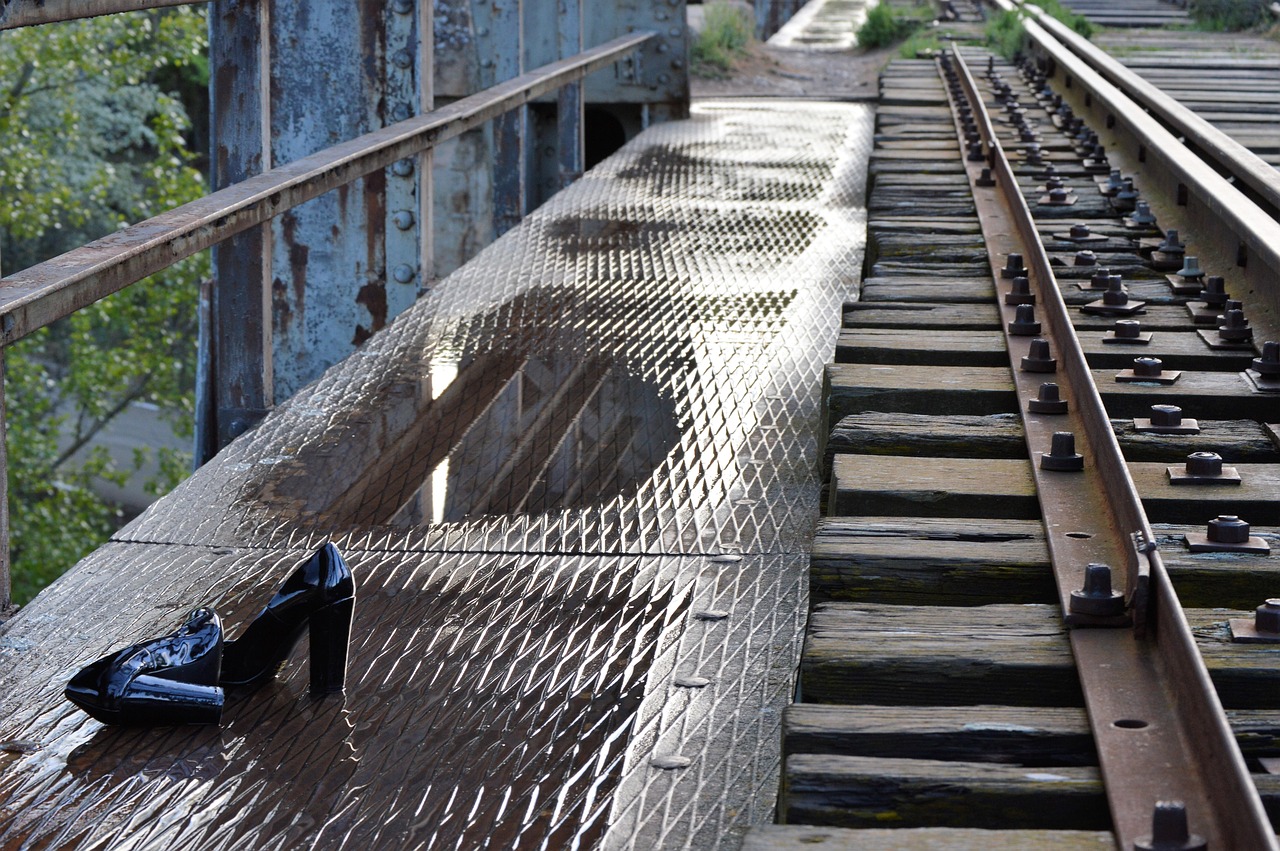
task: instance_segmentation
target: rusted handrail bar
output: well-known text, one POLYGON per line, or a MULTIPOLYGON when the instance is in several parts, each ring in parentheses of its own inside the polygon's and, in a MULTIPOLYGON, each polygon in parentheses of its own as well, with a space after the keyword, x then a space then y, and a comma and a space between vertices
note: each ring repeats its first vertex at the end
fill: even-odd
POLYGON ((656 35, 651 32, 636 32, 615 39, 570 58, 551 63, 436 110, 372 132, 263 173, 129 227, 0 280, 0 346, 8 345, 40 328, 191 255, 333 189, 434 146, 611 63, 656 35))
POLYGON ((209 0, 8 0, 0 3, 0 31, 69 20, 94 17, 123 12, 187 5, 198 5, 209 0))

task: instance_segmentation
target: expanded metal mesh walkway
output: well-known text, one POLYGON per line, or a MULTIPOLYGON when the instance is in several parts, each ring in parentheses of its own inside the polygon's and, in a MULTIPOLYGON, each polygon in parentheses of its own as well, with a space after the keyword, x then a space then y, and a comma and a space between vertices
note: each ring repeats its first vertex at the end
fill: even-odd
POLYGON ((777 781, 780 711, 790 699, 804 616, 808 540, 818 513, 817 436, 822 368, 834 344, 840 304, 861 277, 863 196, 872 114, 867 106, 769 101, 702 103, 691 120, 653 127, 483 252, 349 358, 298 394, 33 602, 0 633, 0 846, 148 848, 447 847, 734 847, 748 825, 770 822, 777 781), (332 538, 358 574, 358 603, 346 700, 309 701, 301 649, 276 684, 229 703, 222 728, 106 729, 61 700, 61 687, 77 666, 123 644, 170 630, 191 607, 216 604, 233 638, 305 552, 332 538))

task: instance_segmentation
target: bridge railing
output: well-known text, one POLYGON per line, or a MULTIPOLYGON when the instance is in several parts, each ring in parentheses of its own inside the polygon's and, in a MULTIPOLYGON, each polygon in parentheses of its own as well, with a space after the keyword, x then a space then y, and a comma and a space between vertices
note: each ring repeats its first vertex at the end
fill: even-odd
MULTIPOLYGON (((657 35, 651 31, 634 32, 522 74, 440 108, 398 122, 267 170, 0 280, 0 371, 3 375, 5 347, 46 326, 198 252, 220 244, 316 197, 408 158, 429 152, 436 146, 556 90, 579 85, 584 76, 619 61, 657 35)), ((0 5, 0 30, 136 10, 197 4, 182 0, 11 0, 0 5)), ((0 381, 0 611, 11 599, 8 498, 3 385, 0 381)), ((564 116, 568 138, 578 140, 568 157, 581 161, 581 98, 575 95, 573 115, 564 116)))

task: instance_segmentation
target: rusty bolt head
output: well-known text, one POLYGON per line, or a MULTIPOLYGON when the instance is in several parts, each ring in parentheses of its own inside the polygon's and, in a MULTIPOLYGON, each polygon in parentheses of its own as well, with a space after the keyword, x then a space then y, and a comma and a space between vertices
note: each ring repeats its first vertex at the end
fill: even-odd
POLYGON ((1028 410, 1033 413, 1048 414, 1065 414, 1068 409, 1068 403, 1060 398, 1060 387, 1055 383, 1047 382, 1040 385, 1038 393, 1038 398, 1028 401, 1028 410))
POLYGON ((1007 255, 1006 261, 1006 265, 1001 271, 1001 276, 1005 278, 1014 278, 1027 275, 1027 270, 1024 264, 1024 259, 1022 254, 1014 252, 1007 255))
POLYGON ((1078 267, 1083 266, 1093 266, 1097 264, 1097 258, 1094 252, 1086 249, 1076 252, 1074 259, 1074 265, 1078 267))
POLYGON ((1046 191, 1051 192, 1052 190, 1064 188, 1064 182, 1060 177, 1054 176, 1046 179, 1045 186, 1046 191))
POLYGON ((1271 376, 1280 375, 1280 342, 1268 341, 1263 344, 1261 357, 1252 359, 1252 368, 1262 375, 1271 376))
POLYGON ((1198 257, 1193 255, 1186 255, 1184 261, 1183 267, 1178 270, 1176 274, 1187 279, 1193 279, 1203 277, 1206 273, 1200 268, 1198 257))
POLYGON ((1086 223, 1072 224, 1069 230, 1069 235, 1073 238, 1079 239, 1091 236, 1091 231, 1090 226, 1086 223))
POLYGON ((1113 326, 1113 334, 1118 339, 1138 339, 1142 333, 1140 320, 1131 319, 1118 319, 1113 326))
POLYGON ((1125 608, 1123 595, 1112 590, 1111 568, 1105 564, 1091 563, 1087 565, 1082 588, 1071 592, 1069 608, 1072 613, 1099 616, 1111 616, 1123 614, 1125 608))
POLYGON ((1071 472, 1082 471, 1084 467, 1084 456, 1075 452, 1075 444, 1073 432, 1063 432, 1055 432, 1052 436, 1051 448, 1049 453, 1041 455, 1041 469, 1048 471, 1063 472, 1071 472))
POLYGON ((1107 288, 1111 270, 1104 268, 1100 268, 1092 273, 1090 280, 1091 287, 1096 288, 1107 288))
POLYGON ((1028 355, 1021 359, 1021 370, 1031 372, 1056 372, 1057 362, 1052 356, 1049 342, 1044 339, 1036 338, 1030 341, 1028 355))
POLYGON ((1103 293, 1103 304, 1117 306, 1128 304, 1129 297, 1119 276, 1108 276, 1107 290, 1103 293))
POLYGON ((1179 240, 1179 235, 1177 229, 1171 229, 1167 231, 1165 239, 1157 246, 1157 250, 1167 254, 1178 254, 1185 253, 1186 245, 1179 240))
POLYGON ((1251 339, 1253 333, 1242 309, 1228 309, 1223 316, 1224 324, 1218 327, 1219 338, 1231 342, 1241 342, 1251 339))
POLYGON ((1255 617, 1255 629, 1261 632, 1280 633, 1280 599, 1270 597, 1261 606, 1257 607, 1255 617))
POLYGON ((985 156, 981 142, 970 142, 967 159, 974 162, 985 160, 985 156))
POLYGON ((1120 169, 1112 169, 1109 174, 1108 180, 1106 187, 1114 193, 1124 186, 1124 182, 1120 169))
POLYGON ((1219 543, 1246 543, 1250 536, 1250 525, 1235 515, 1219 515, 1218 517, 1208 522, 1206 536, 1211 541, 1219 543))
POLYGON ((1162 372, 1162 360, 1154 357, 1140 357, 1134 359, 1133 371, 1135 376, 1148 377, 1159 377, 1162 372))
POLYGON ((1041 323, 1035 319, 1034 306, 1029 304, 1017 305, 1014 321, 1007 323, 1008 333, 1015 336, 1035 336, 1041 333, 1041 323))
POLYGON ((1222 474, 1223 460, 1219 454, 1205 451, 1192 452, 1187 456, 1185 465, 1186 473, 1193 476, 1217 476, 1222 474))
POLYGON ((1135 205, 1135 211, 1131 217, 1132 221, 1136 224, 1141 225, 1150 225, 1156 223, 1156 217, 1151 212, 1149 203, 1145 201, 1137 201, 1135 205))
POLYGON ((1152 405, 1150 410, 1152 426, 1165 427, 1175 427, 1181 424, 1182 418, 1182 410, 1179 406, 1167 404, 1152 405))
POLYGON ((1206 851, 1207 843, 1202 837, 1189 833, 1187 817, 1184 803, 1180 801, 1159 801, 1154 805, 1152 823, 1152 834, 1137 838, 1134 845, 1135 851, 1206 851))

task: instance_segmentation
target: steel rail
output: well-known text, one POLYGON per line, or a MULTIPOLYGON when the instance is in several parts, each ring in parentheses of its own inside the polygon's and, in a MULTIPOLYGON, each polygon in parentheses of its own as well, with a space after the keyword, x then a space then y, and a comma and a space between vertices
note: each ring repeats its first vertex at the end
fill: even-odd
POLYGON ((619 37, 575 56, 546 65, 434 111, 385 127, 268 171, 124 229, 0 280, 0 346, 8 345, 34 331, 193 254, 338 187, 457 136, 531 100, 608 65, 656 35, 645 30, 619 37))
POLYGON ((209 0, 4 0, 0 5, 0 31, 57 22, 94 17, 117 13, 186 5, 199 5, 209 0))
MULTIPOLYGON (((1184 801, 1192 831, 1208 839, 1210 848, 1276 849, 1275 837, 1156 548, 1151 531, 1017 178, 986 112, 984 101, 960 52, 953 51, 954 64, 974 114, 995 185, 973 189, 994 270, 1004 254, 1020 249, 1038 300, 1036 308, 1061 367, 1053 377, 1063 386, 1075 435, 1085 434, 1086 468, 1080 472, 1050 472, 1033 465, 1048 545, 1070 632, 1070 640, 1094 736, 1118 845, 1126 850, 1152 831, 1152 814, 1158 801, 1184 801), (1095 621, 1071 615, 1070 593, 1083 585, 1084 566, 1097 553, 1124 554, 1129 611, 1135 620, 1135 630, 1108 628, 1117 618, 1095 621)), ((1008 334, 1009 353, 1031 458, 1038 458, 1053 433, 1061 430, 1062 416, 1028 413, 1025 402, 1036 398, 1045 373, 1023 372, 1019 366, 1032 338, 1008 334)), ((1015 317, 1015 307, 1003 303, 1012 283, 997 276, 997 299, 1005 322, 1015 317)), ((977 179, 981 163, 965 162, 970 179, 977 179)))
MULTIPOLYGON (((1035 21, 1025 18, 1023 24, 1026 34, 1052 57, 1057 66, 1089 91, 1095 104, 1101 104, 1118 125, 1124 125, 1142 150, 1139 159, 1159 158, 1173 177, 1214 217, 1232 230, 1250 257, 1262 261, 1273 277, 1280 276, 1280 223, 1202 159, 1189 150, 1166 128, 1123 91, 1112 84, 1035 21)), ((1013 10, 1010 0, 992 0, 1002 9, 1013 10)))
POLYGON ((1021 0, 1016 7, 1011 0, 993 0, 1001 9, 1010 10, 1020 8, 1034 16, 1038 24, 1064 46, 1133 100, 1160 118, 1175 132, 1200 151, 1202 156, 1251 189, 1275 211, 1280 211, 1280 172, 1244 146, 1166 93, 1044 11, 1021 0))

